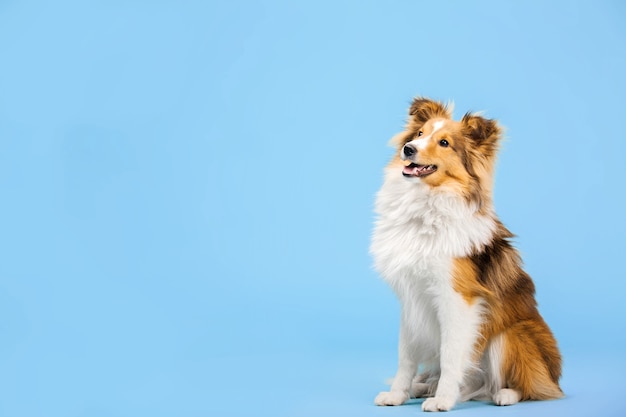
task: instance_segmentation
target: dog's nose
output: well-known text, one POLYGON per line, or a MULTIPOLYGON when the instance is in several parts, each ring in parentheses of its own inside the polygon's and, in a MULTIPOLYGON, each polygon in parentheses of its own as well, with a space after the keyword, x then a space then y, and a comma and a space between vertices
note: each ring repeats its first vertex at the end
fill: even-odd
POLYGON ((406 144, 403 149, 403 152, 406 157, 410 157, 417 153, 417 149, 411 144, 406 144))

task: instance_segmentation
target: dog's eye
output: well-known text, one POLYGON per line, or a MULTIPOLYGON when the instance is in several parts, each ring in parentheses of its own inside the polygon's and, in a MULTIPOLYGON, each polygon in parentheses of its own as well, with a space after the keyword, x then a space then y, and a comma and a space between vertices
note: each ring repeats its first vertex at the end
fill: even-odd
POLYGON ((417 137, 418 135, 418 137, 423 135, 423 132, 421 131, 419 131, 417 137))
POLYGON ((449 146, 449 142, 445 139, 441 139, 439 142, 439 145, 443 147, 447 147, 449 146))

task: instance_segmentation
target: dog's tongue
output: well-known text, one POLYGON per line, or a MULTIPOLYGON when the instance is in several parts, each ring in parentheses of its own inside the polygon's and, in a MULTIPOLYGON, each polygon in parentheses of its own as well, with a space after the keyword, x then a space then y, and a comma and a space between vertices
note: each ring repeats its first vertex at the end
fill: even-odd
POLYGON ((436 171, 436 166, 432 165, 421 165, 413 163, 403 168, 403 175, 405 176, 420 177, 428 175, 436 171))
POLYGON ((416 165, 412 164, 408 166, 405 166, 403 170, 403 174, 408 175, 415 176, 419 175, 420 168, 421 167, 416 165))

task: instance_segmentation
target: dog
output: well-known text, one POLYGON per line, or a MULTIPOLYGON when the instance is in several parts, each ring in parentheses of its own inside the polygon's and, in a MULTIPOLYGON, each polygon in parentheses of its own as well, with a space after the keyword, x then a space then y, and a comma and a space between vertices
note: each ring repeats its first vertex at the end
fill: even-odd
POLYGON ((495 159, 503 131, 496 121, 468 111, 459 122, 452 119, 450 105, 418 96, 412 102, 405 130, 392 138, 391 143, 398 151, 385 169, 384 182, 377 195, 375 207, 377 218, 371 242, 371 252, 376 270, 393 289, 401 304, 398 369, 389 392, 380 392, 374 402, 378 405, 400 405, 412 398, 426 398, 422 404, 423 411, 448 411, 461 401, 474 400, 492 401, 497 405, 511 405, 523 400, 555 399, 564 396, 559 384, 562 360, 554 336, 538 311, 533 281, 523 269, 520 256, 511 243, 512 234, 500 221, 495 213, 492 198, 495 159))

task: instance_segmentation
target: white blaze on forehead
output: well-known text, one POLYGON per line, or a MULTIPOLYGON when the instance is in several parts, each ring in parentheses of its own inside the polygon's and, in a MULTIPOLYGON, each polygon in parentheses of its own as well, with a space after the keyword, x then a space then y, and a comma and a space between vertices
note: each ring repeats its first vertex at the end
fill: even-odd
POLYGON ((423 150, 427 145, 432 136, 433 135, 444 126, 445 121, 443 120, 439 120, 433 123, 433 130, 429 135, 416 138, 413 142, 417 148, 419 150, 423 150))

